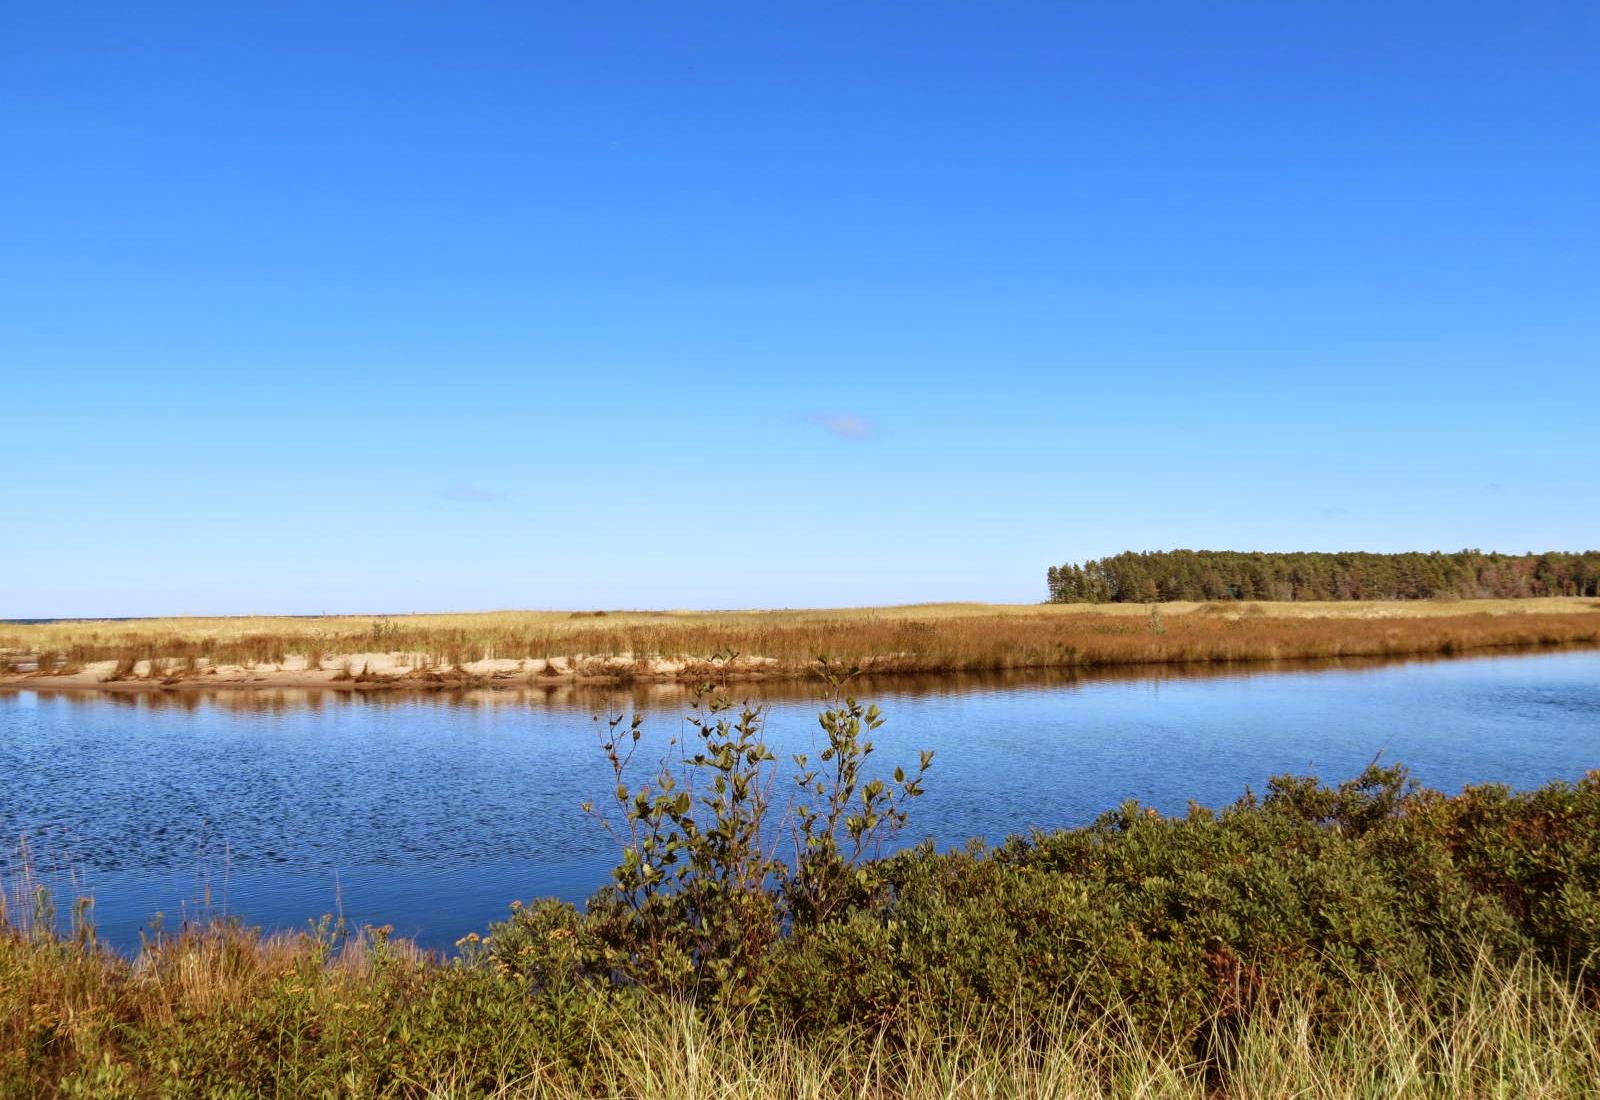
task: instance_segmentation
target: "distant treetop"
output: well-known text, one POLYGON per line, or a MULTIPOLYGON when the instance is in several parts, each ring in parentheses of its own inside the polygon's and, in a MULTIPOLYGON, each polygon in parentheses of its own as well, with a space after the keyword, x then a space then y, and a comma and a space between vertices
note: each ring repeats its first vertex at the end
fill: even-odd
POLYGON ((1600 596, 1600 551, 1510 555, 1469 549, 1457 552, 1345 553, 1302 552, 1279 553, 1181 550, 1125 553, 1081 563, 1051 566, 1046 573, 1050 603, 1251 600, 1380 600, 1450 598, 1509 598, 1551 596, 1600 596))

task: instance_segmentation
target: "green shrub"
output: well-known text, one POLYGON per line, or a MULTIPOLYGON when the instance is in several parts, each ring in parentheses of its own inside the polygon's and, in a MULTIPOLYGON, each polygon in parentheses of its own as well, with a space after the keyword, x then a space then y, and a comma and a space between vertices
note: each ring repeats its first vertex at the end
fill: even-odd
POLYGON ((836 689, 836 702, 818 717, 828 743, 814 763, 805 755, 795 756, 797 797, 786 819, 773 820, 774 755, 762 739, 764 711, 746 704, 732 720, 732 700, 705 684, 692 707, 687 746, 673 739, 654 781, 631 786, 627 776, 642 739, 641 718, 610 720, 601 744, 615 782, 609 813, 584 805, 620 843, 621 855, 610 884, 588 903, 583 940, 599 953, 579 963, 615 984, 636 985, 656 992, 749 1006, 759 1000, 765 973, 786 931, 820 926, 868 880, 862 857, 907 824, 906 802, 918 796, 933 753, 924 752, 914 777, 897 767, 891 781, 866 777, 862 768, 875 749, 868 735, 883 723, 879 712, 837 692, 857 670, 836 670, 822 664, 836 689), (786 828, 795 844, 792 862, 779 858, 776 847, 786 828))
MULTIPOLYGON (((1055 1018, 1066 1005, 1087 1018, 1125 1006, 1142 1028, 1198 1039, 1204 1021, 1248 1016, 1266 996, 1312 995, 1368 975, 1426 988, 1447 988, 1453 976, 1487 958, 1504 965, 1531 956, 1576 981, 1593 970, 1600 944, 1600 774, 1519 794, 1497 786, 1471 788, 1454 798, 1415 787, 1401 768, 1373 768, 1335 788, 1307 778, 1275 778, 1263 799, 1249 795, 1217 812, 1198 807, 1172 818, 1130 802, 1086 828, 1013 839, 997 849, 938 853, 927 845, 851 867, 836 903, 821 920, 794 902, 793 877, 766 891, 770 902, 739 914, 758 926, 759 957, 742 970, 743 1003, 777 1026, 823 1031, 865 1025, 894 1031, 908 1021, 956 1026, 978 1004, 1035 1019, 1055 1018)), ((617 963, 656 946, 659 930, 632 921, 607 892, 587 916, 565 908, 559 951, 539 950, 529 927, 549 920, 548 910, 528 909, 494 931, 495 944, 533 956, 519 964, 546 989, 552 964, 562 968, 558 984, 683 992, 677 983, 617 963)))

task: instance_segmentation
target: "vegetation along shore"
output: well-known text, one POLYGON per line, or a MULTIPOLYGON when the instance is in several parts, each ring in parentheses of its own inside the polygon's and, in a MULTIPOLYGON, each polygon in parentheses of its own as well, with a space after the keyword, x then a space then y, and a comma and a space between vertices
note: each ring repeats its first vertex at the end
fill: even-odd
POLYGON ((1423 553, 1319 552, 1275 553, 1193 550, 1128 552, 1088 562, 1049 567, 1046 577, 1049 600, 1062 603, 1145 602, 1161 600, 1275 600, 1298 601, 1361 600, 1495 599, 1559 596, 1600 596, 1600 551, 1512 555, 1471 550, 1423 553))
POLYGON ((1600 773, 1520 793, 1489 785, 1450 795, 1414 786, 1401 768, 1374 767, 1338 787, 1286 776, 1226 807, 1166 816, 1130 801, 1089 826, 940 854, 925 846, 876 857, 879 844, 905 829, 923 783, 938 779, 926 754, 890 772, 867 765, 878 712, 846 698, 820 716, 829 753, 778 774, 757 711, 702 701, 689 716, 686 750, 646 782, 627 763, 632 752, 661 749, 622 719, 604 742, 618 785, 591 809, 619 841, 613 880, 581 910, 563 902, 512 903, 508 917, 445 958, 392 939, 386 929, 319 922, 302 934, 264 936, 233 923, 180 928, 151 936, 135 959, 101 949, 86 905, 63 927, 47 894, 13 881, 0 927, 0 1095, 137 1098, 223 1096, 777 1098, 1157 1097, 1586 1096, 1600 1076, 1600 773))
POLYGON ((188 618, 0 624, 0 684, 133 690, 215 687, 311 686, 350 690, 431 689, 581 682, 698 681, 715 665, 720 676, 746 678, 807 677, 819 654, 876 673, 1122 668, 1143 665, 1453 654, 1497 649, 1600 644, 1600 598, 1546 598, 1412 601, 1077 603, 1027 605, 937 604, 855 609, 704 612, 499 612, 386 616, 188 618))

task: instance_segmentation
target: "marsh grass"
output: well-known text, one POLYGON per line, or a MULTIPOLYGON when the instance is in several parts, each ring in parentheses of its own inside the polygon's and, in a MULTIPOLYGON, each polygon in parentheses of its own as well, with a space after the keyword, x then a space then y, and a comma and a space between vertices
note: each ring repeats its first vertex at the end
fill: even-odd
POLYGON ((575 1061, 553 1048, 527 988, 479 969, 432 957, 375 929, 344 936, 324 923, 318 932, 262 937, 230 925, 213 925, 150 941, 135 959, 122 959, 85 944, 0 932, 0 1093, 9 1096, 276 1096, 610 1098, 636 1100, 1001 1100, 1038 1100, 1410 1097, 1592 1097, 1600 1077, 1600 1012, 1579 991, 1532 963, 1499 966, 1480 960, 1449 993, 1424 996, 1389 980, 1356 977, 1341 988, 1284 998, 1240 1025, 1218 1016, 1210 1060, 1138 1024, 1136 1014, 1113 1006, 1093 1022, 1076 1013, 1028 1023, 992 1011, 954 1029, 913 1028, 896 1039, 863 1027, 807 1036, 759 1029, 676 1000, 653 997, 596 1003, 566 1025, 582 1055, 575 1061))
MULTIPOLYGON (((1218 1097, 1548 1097, 1591 1096, 1600 1078, 1599 1018, 1575 991, 1529 965, 1500 969, 1482 964, 1467 975, 1460 992, 1436 1005, 1425 1004, 1390 982, 1359 982, 1319 1000, 1305 997, 1288 1000, 1234 1032, 1218 1019, 1220 1061, 1210 1065, 1145 1033, 1115 1007, 1088 1027, 1065 1019, 1023 1029, 1008 1021, 977 1021, 962 1031, 921 1033, 898 1045, 864 1033, 818 1041, 752 1042, 735 1027, 716 1026, 680 1005, 665 1004, 631 1019, 604 1049, 599 1072, 600 1095, 675 1100, 703 1097, 758 1098, 792 1097, 1017 1098, 1169 1097, 1214 1100, 1218 1097)), ((529 1095, 570 1096, 557 1087, 529 1095)))
MULTIPOLYGON (((406 616, 398 618, 150 620, 130 623, 80 622, 0 626, 0 650, 54 676, 93 662, 148 663, 150 679, 199 677, 198 664, 276 670, 288 656, 302 658, 311 669, 348 654, 391 654, 393 668, 459 670, 490 657, 532 662, 565 656, 561 675, 593 679, 694 679, 719 652, 743 654, 743 676, 804 676, 819 654, 878 673, 945 672, 1462 653, 1497 648, 1600 644, 1600 615, 1587 598, 1396 604, 1249 604, 1054 606, 939 605, 834 611, 609 613, 603 617, 546 612, 406 616)), ((399 675, 373 668, 371 680, 399 675)))

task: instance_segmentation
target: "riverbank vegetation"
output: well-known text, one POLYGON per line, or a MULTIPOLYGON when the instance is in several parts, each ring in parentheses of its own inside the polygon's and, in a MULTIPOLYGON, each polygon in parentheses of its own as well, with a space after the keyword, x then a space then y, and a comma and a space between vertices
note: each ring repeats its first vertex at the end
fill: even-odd
POLYGON ((1177 550, 1162 552, 1128 552, 1100 559, 1048 567, 1047 598, 1056 603, 1247 600, 1308 601, 1510 599, 1561 596, 1600 597, 1600 551, 1514 555, 1468 550, 1451 553, 1277 553, 1177 550))
POLYGON ((1242 1019, 1220 1012, 1206 1022, 1210 1059, 1139 1025, 1125 1004, 1090 1020, 1067 1011, 1024 1021, 999 1011, 950 1032, 911 1023, 891 1042, 869 1026, 824 1036, 792 1031, 760 1034, 681 1002, 648 996, 597 1002, 570 1022, 570 1043, 583 1051, 577 1067, 555 1054, 544 1014, 530 1010, 526 990, 479 967, 422 961, 398 946, 354 939, 331 953, 315 940, 257 942, 222 928, 170 940, 132 964, 87 957, 69 947, 0 942, 0 1096, 139 1100, 149 1097, 478 1097, 637 1100, 997 1100, 1316 1098, 1591 1097, 1600 1072, 1600 1015, 1582 992, 1538 967, 1477 966, 1442 987, 1420 992, 1383 977, 1362 977, 1325 991, 1281 997, 1242 1019))
POLYGON ((1498 648, 1600 644, 1600 600, 1580 598, 1462 602, 1239 603, 996 605, 928 605, 897 608, 758 612, 523 612, 385 617, 166 619, 0 625, 0 680, 125 688, 240 683, 312 684, 359 691, 388 687, 447 688, 477 683, 542 683, 565 680, 699 680, 714 663, 739 677, 805 677, 819 653, 880 673, 1102 668, 1160 664, 1448 654, 1498 648))
POLYGON ((524 905, 444 960, 369 928, 349 934, 327 921, 301 936, 263 938, 234 925, 190 928, 150 940, 134 960, 99 950, 82 910, 74 932, 53 932, 43 898, 11 908, 0 936, 0 1094, 120 1097, 251 1096, 966 1097, 1589 1096, 1600 1069, 1600 774, 1523 793, 1485 785, 1452 796, 1411 785, 1402 769, 1376 766, 1336 788, 1289 776, 1226 807, 1171 816, 1128 802, 1087 827, 940 854, 924 846, 873 858, 873 845, 905 827, 931 762, 925 757, 878 768, 870 742, 877 712, 843 699, 822 716, 824 754, 781 767, 765 746, 759 712, 710 701, 694 713, 684 745, 654 746, 636 725, 619 719, 604 742, 619 783, 593 809, 619 840, 614 880, 582 910, 549 899, 524 905), (635 766, 638 754, 664 758, 659 770, 635 766))

